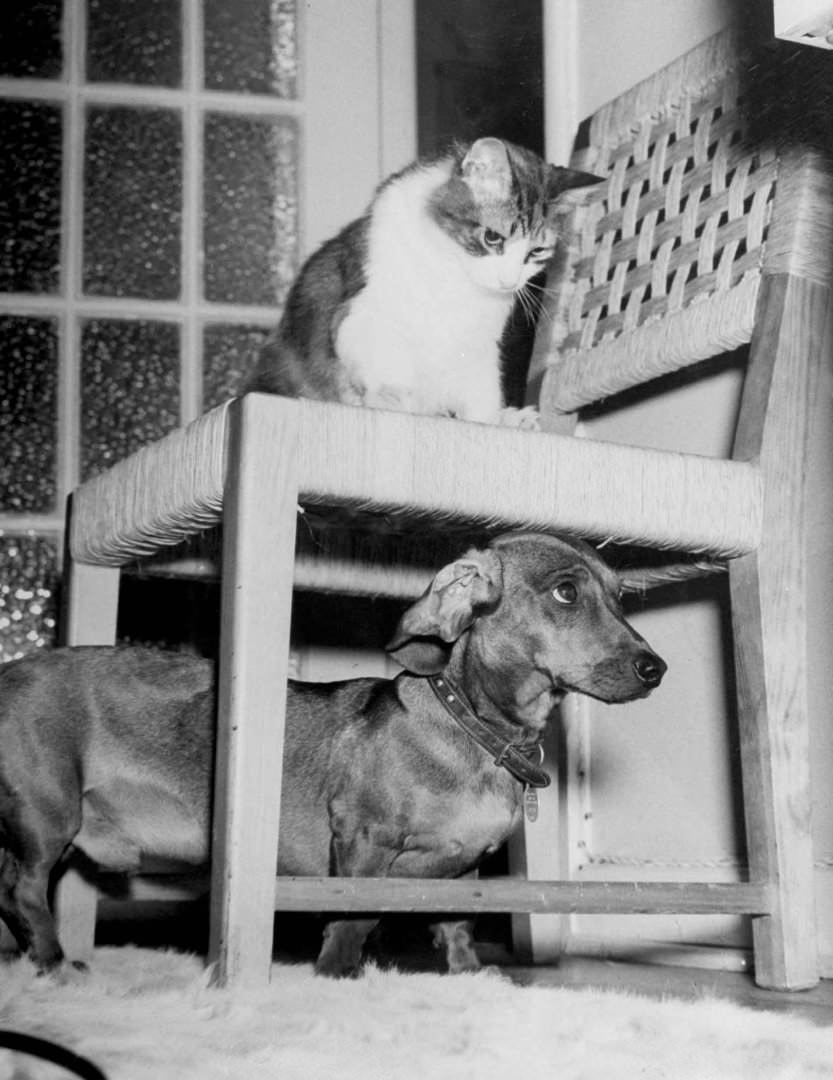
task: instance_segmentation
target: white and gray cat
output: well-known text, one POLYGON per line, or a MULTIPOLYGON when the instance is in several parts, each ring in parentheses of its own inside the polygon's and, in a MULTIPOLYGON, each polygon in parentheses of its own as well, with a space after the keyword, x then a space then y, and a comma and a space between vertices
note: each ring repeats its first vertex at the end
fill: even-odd
POLYGON ((291 290, 281 322, 262 352, 247 389, 492 423, 519 423, 517 411, 505 409, 501 378, 501 338, 518 297, 553 256, 558 241, 557 208, 568 191, 598 183, 598 177, 547 164, 535 153, 496 138, 482 138, 434 161, 416 163, 382 182, 366 214, 346 227, 308 258, 291 290))

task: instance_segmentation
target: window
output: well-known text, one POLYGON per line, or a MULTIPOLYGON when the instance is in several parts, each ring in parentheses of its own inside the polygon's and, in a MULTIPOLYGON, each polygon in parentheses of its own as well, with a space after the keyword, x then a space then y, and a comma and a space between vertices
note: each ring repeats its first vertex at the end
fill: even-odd
POLYGON ((296 0, 30 0, 6 0, 0 55, 0 121, 4 134, 0 185, 0 661, 53 641, 64 501, 72 486, 236 392, 257 348, 275 322, 298 263, 298 165, 302 106, 298 99, 296 0))

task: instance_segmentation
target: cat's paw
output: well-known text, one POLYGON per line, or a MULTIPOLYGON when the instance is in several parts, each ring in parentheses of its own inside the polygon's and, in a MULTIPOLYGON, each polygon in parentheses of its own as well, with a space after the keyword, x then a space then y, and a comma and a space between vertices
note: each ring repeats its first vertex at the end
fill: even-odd
POLYGON ((510 407, 504 407, 499 414, 499 425, 530 431, 540 431, 540 416, 537 409, 533 406, 527 406, 522 408, 510 407))

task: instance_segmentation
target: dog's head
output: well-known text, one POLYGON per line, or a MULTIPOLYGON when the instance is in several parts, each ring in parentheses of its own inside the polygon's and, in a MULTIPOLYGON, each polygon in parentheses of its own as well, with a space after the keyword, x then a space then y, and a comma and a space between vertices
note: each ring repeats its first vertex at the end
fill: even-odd
POLYGON ((643 697, 659 684, 667 666, 622 615, 619 579, 589 545, 539 533, 510 533, 497 537, 484 550, 474 550, 439 571, 424 594, 403 614, 388 649, 407 670, 419 674, 436 674, 445 668, 455 647, 475 657, 482 679, 511 684, 515 695, 548 691, 557 701, 564 691, 577 691, 610 703, 643 697))

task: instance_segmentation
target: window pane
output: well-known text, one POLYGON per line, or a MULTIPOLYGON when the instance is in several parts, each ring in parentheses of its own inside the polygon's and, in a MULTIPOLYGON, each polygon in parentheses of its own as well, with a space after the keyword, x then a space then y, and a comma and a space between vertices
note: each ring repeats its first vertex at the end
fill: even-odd
POLYGON ((182 37, 181 32, 181 0, 93 0, 89 0, 87 28, 87 76, 90 81, 102 81, 169 86, 178 86, 181 82, 182 37))
POLYGON ((203 366, 203 409, 206 410, 242 392, 246 381, 256 362, 260 348, 270 333, 270 329, 260 326, 212 324, 204 329, 203 366))
POLYGON ((207 89, 272 94, 286 98, 295 97, 297 69, 296 47, 297 33, 295 0, 235 0, 234 4, 226 0, 206 0, 203 6, 205 35, 205 84, 207 89))
POLYGON ((298 230, 297 213, 297 178, 298 138, 295 120, 287 118, 242 117, 223 114, 208 114, 205 127, 204 248, 204 293, 208 300, 241 303, 271 304, 282 301, 293 279, 297 265, 298 230))
POLYGON ((176 299, 180 289, 179 267, 182 189, 182 136, 180 115, 167 109, 116 107, 88 109, 84 177, 84 288, 87 293, 120 297, 132 296, 156 299, 176 299))
POLYGON ((3 29, 0 35, 0 74, 14 77, 55 78, 61 76, 63 63, 61 29, 63 0, 3 0, 3 29))
POLYGON ((85 322, 82 328, 81 445, 81 470, 83 479, 100 472, 147 443, 160 437, 179 424, 179 326, 173 323, 95 319, 85 322))
POLYGON ((0 339, 3 359, 0 365, 0 510, 15 513, 53 511, 56 499, 55 450, 57 414, 57 326, 54 320, 3 315, 0 319, 0 339))
POLYGON ((39 647, 53 645, 55 641, 57 566, 57 544, 54 538, 29 534, 23 535, 5 534, 0 530, 0 564, 3 568, 3 575, 0 581, 0 663, 17 658, 39 647))
POLYGON ((8 100, 0 102, 0 128, 3 140, 3 151, 0 157, 0 290, 7 292, 55 292, 59 288, 62 133, 61 109, 49 104, 8 100))

